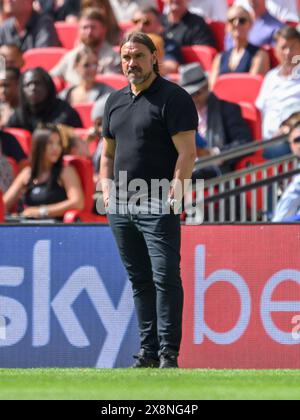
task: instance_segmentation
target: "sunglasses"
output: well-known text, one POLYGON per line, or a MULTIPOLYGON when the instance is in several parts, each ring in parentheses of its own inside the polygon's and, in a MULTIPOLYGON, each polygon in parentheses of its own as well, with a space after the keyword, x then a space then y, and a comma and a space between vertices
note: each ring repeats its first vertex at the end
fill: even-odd
POLYGON ((134 23, 132 24, 137 25, 141 23, 146 26, 149 26, 151 23, 151 21, 147 19, 136 19, 131 21, 134 23))
POLYGON ((296 138, 295 139, 290 141, 291 144, 300 144, 300 136, 296 138))
POLYGON ((248 21, 249 23, 249 19, 248 19, 244 17, 239 17, 241 18, 236 18, 228 19, 228 23, 232 24, 237 23, 239 25, 245 25, 248 21))

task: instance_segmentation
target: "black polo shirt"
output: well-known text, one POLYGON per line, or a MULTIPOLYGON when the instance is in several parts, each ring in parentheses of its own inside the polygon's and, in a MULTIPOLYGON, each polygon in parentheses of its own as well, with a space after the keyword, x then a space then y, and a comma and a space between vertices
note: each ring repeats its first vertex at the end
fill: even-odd
POLYGON ((114 169, 115 183, 119 186, 119 171, 127 171, 128 183, 135 179, 144 179, 150 188, 152 179, 164 179, 173 180, 178 154, 171 137, 179 133, 198 129, 198 114, 192 99, 181 87, 158 76, 149 88, 136 96, 131 91, 130 86, 111 94, 106 104, 103 125, 103 137, 116 140, 116 149, 114 169))

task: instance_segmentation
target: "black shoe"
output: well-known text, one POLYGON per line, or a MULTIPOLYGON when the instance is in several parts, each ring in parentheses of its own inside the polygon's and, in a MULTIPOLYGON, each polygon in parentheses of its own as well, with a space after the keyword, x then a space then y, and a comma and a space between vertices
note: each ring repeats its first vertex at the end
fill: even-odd
POLYGON ((138 355, 134 356, 133 356, 136 360, 136 361, 132 367, 133 368, 158 368, 160 363, 158 358, 154 358, 153 355, 148 355, 150 354, 146 352, 145 349, 141 349, 138 355))
POLYGON ((160 363, 159 367, 160 369, 167 368, 178 368, 178 355, 175 353, 169 352, 171 353, 162 353, 160 357, 160 363))

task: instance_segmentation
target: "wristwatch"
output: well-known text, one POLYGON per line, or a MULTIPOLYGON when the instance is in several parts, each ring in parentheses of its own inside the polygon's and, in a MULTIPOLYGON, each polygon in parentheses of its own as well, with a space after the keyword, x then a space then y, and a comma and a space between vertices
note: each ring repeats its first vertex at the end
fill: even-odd
POLYGON ((39 208, 39 212, 40 218, 47 218, 49 215, 49 211, 47 206, 40 206, 39 208))

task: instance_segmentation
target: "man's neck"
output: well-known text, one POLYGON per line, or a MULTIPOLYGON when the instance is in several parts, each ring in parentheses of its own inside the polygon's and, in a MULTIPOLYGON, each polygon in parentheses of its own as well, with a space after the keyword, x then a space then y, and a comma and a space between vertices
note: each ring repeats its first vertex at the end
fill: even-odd
POLYGON ((131 85, 131 89, 134 95, 137 95, 143 91, 148 89, 152 84, 157 77, 157 74, 153 72, 149 78, 143 83, 138 85, 132 84, 131 85))

